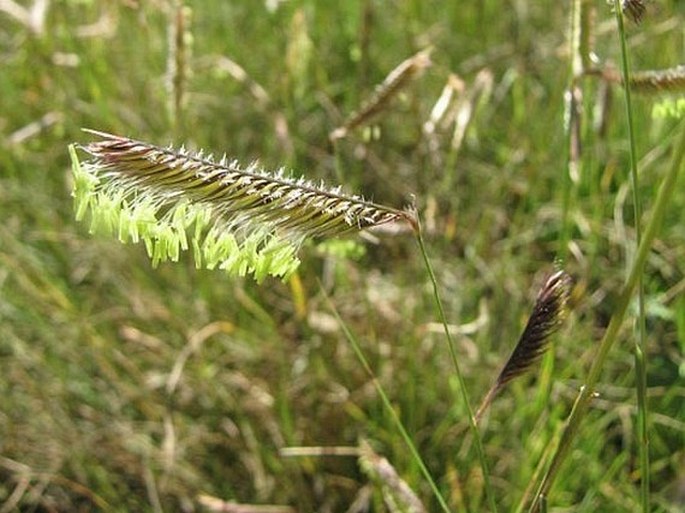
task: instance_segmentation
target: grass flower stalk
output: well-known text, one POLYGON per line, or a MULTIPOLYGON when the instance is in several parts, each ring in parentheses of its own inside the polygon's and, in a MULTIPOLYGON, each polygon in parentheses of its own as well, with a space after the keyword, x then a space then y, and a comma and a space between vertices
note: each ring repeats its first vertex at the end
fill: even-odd
POLYGON ((538 363, 549 346, 549 339, 561 326, 567 314, 567 305, 571 290, 571 277, 560 269, 549 277, 539 292, 532 312, 515 348, 500 372, 495 382, 487 393, 475 415, 476 423, 480 420, 481 416, 499 392, 511 381, 525 373, 538 363))
POLYGON ((359 110, 351 114, 340 127, 331 132, 329 136, 332 141, 346 137, 349 132, 367 122, 385 108, 389 102, 393 98, 413 79, 421 75, 431 64, 430 55, 433 49, 429 47, 404 60, 389 73, 381 84, 376 87, 373 93, 362 105, 359 110))
POLYGON ((581 424, 588 412, 595 389, 609 352, 616 341, 630 303, 642 272, 653 242, 660 228, 663 216, 675 188, 676 180, 681 169, 685 152, 685 126, 680 126, 680 136, 676 142, 671 164, 657 194, 652 213, 646 226, 634 260, 631 264, 629 275, 620 293, 617 304, 608 326, 601 341, 584 385, 581 388, 566 424, 559 443, 548 468, 543 477, 529 511, 532 513, 540 511, 540 502, 543 497, 547 497, 562 464, 568 455, 581 424))
POLYGON ((74 146, 70 147, 74 185, 73 193, 77 220, 82 220, 90 211, 91 231, 117 234, 121 242, 144 242, 154 265, 166 260, 177 261, 181 251, 192 247, 197 267, 219 268, 235 275, 253 274, 259 282, 268 275, 287 277, 300 265, 296 253, 305 239, 338 236, 395 221, 414 223, 411 213, 371 203, 358 196, 343 193, 340 187, 328 188, 303 179, 287 177, 282 169, 276 172, 265 171, 254 164, 244 168, 236 161, 224 157, 217 161, 205 154, 159 147, 124 137, 89 131, 102 139, 79 147, 92 156, 92 160, 80 163, 74 146))
POLYGON ((497 513, 497 507, 491 483, 487 461, 480 433, 475 415, 469 399, 464 378, 460 368, 455 348, 455 344, 450 332, 441 298, 438 289, 437 280, 428 256, 422 234, 420 223, 417 223, 416 237, 432 286, 434 299, 444 331, 447 342, 449 352, 459 384, 460 393, 467 412, 469 425, 475 444, 477 454, 483 474, 485 490, 486 495, 489 503, 490 509, 493 513, 497 513))

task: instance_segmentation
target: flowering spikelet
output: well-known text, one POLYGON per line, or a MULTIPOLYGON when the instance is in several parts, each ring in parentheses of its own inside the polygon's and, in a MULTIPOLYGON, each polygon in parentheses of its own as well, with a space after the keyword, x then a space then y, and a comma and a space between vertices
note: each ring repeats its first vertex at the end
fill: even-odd
MULTIPOLYGON (((685 90, 685 65, 679 65, 671 68, 639 71, 635 71, 631 73, 629 82, 632 91, 639 93, 649 94, 660 93, 681 92, 685 90)), ((593 69, 586 72, 591 75, 599 75, 607 82, 623 84, 623 78, 617 70, 612 68, 608 68, 603 70, 593 69)))
POLYGON ((339 188, 329 189, 315 185, 301 178, 295 179, 284 176, 283 171, 269 173, 252 164, 246 168, 224 158, 218 161, 199 153, 163 148, 124 137, 86 130, 103 139, 79 147, 92 156, 92 160, 80 163, 74 147, 70 148, 73 165, 76 217, 79 221, 90 211, 92 232, 116 233, 122 242, 144 242, 154 265, 165 260, 177 261, 180 252, 192 245, 197 266, 211 269, 217 267, 239 275, 253 273, 258 281, 267 275, 286 276, 300 264, 295 254, 306 237, 331 237, 394 221, 406 221, 414 225, 412 214, 368 202, 357 196, 343 194, 339 188))
POLYGON ((631 86, 634 90, 647 93, 652 92, 677 92, 685 90, 685 65, 680 65, 672 68, 660 70, 650 70, 632 73, 630 79, 631 86))
POLYGON ((634 23, 639 24, 641 21, 646 11, 646 7, 643 0, 621 0, 621 11, 632 19, 634 23))
POLYGON ((559 270, 549 277, 539 292, 532 312, 525 328, 511 356, 502 369, 495 383, 487 393, 475 416, 477 422, 497 394, 508 382, 525 373, 537 363, 547 349, 549 337, 560 328, 566 316, 571 287, 571 278, 565 271, 559 270))

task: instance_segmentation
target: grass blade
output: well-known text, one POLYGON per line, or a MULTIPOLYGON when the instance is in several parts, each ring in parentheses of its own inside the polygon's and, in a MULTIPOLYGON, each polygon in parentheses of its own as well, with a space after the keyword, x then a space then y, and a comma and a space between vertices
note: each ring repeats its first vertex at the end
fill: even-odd
MULTIPOLYGON (((636 389, 638 410, 637 415, 638 423, 638 444, 641 490, 641 501, 643 513, 649 513, 649 451, 648 426, 649 422, 646 392, 647 385, 646 362, 646 337, 644 291, 642 275, 638 274, 636 286, 638 305, 637 334, 634 347, 635 357, 636 389)), ((624 1, 622 6, 620 0, 615 0, 614 4, 621 52, 621 57, 624 87, 624 95, 629 138, 630 156, 630 169, 634 214, 634 225, 636 237, 636 246, 639 247, 642 237, 641 219, 642 215, 641 199, 639 193, 639 181, 637 165, 637 154, 632 110, 630 68, 623 19, 623 11, 621 7, 625 8, 627 13, 637 22, 642 18, 645 8, 641 1, 624 1)))
POLYGON ((322 287, 319 287, 324 295, 330 309, 337 320, 346 338, 352 347, 362 366, 371 379, 374 386, 391 418, 412 456, 416 462, 422 474, 428 483, 440 506, 440 509, 445 513, 450 513, 449 508, 436 483, 422 459, 397 413, 393 407, 385 391, 370 366, 358 342, 342 319, 322 287))
POLYGON ((468 416, 468 420, 470 429, 475 442, 477 454, 483 475, 485 489, 491 511, 494 513, 498 512, 493 490, 491 485, 487 461, 481 437, 466 388, 465 381, 460 368, 454 345, 455 345, 448 327, 447 320, 439 293, 437 282, 423 239, 419 223, 416 233, 417 239, 422 256, 433 287, 433 296, 439 314, 440 320, 443 326, 449 352, 459 384, 462 399, 464 403, 468 416))

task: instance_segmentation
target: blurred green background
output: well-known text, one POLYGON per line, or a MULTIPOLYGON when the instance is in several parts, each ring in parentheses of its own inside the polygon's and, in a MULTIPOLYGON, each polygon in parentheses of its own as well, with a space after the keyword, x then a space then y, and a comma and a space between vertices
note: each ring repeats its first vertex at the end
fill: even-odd
MULTIPOLYGON (((90 140, 82 127, 232 156, 246 164, 256 159, 267 169, 285 168, 399 208, 416 199, 473 404, 480 400, 514 345, 539 286, 559 255, 576 281, 574 311, 536 375, 516 382, 496 400, 483 425, 485 447, 501 512, 518 506, 545 450, 567 416, 610 316, 634 246, 622 88, 593 77, 582 79, 582 154, 577 182, 568 179, 564 100, 570 79, 569 6, 563 2, 396 0, 307 1, 303 0, 163 1, 38 0, 0 3, 0 511, 203 511, 201 495, 242 503, 286 505, 298 511, 388 511, 379 487, 350 456, 284 457, 278 451, 291 446, 354 446, 368 439, 433 511, 437 505, 326 303, 318 281, 355 335, 453 511, 484 511, 482 478, 445 344, 415 240, 408 234, 356 240, 356 251, 344 257, 307 245, 299 273, 289 282, 230 279, 219 272, 195 271, 191 255, 153 270, 143 248, 92 235, 73 219, 67 145, 90 140), (401 61, 431 45, 433 66, 405 87, 374 119, 333 146, 327 137, 401 61), (465 104, 455 122, 438 123, 432 134, 424 127, 451 74, 465 104), (568 220, 570 243, 561 247, 564 219, 568 220)), ((682 511, 685 506, 685 177, 681 177, 646 271, 652 486, 656 511, 682 511)), ((550 497, 550 511, 636 511, 639 499, 631 322, 627 324, 601 379, 600 394, 550 497)), ((682 64, 685 46, 683 1, 650 2, 642 24, 626 23, 634 69, 658 69, 682 64)), ((647 213, 664 171, 676 118, 652 116, 654 105, 679 98, 675 93, 634 97, 642 196, 647 213)), ((614 15, 605 1, 585 2, 593 13, 592 44, 600 69, 620 62, 614 15)))

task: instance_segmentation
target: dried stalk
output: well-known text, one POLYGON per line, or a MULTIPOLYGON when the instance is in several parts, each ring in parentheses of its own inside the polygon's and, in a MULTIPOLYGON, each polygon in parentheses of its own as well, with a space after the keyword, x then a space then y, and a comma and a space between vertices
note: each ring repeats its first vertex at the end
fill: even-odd
POLYGON ((411 488, 399 475, 396 470, 389 461, 385 458, 376 454, 368 443, 362 440, 359 446, 359 464, 363 471, 381 486, 385 502, 390 512, 419 513, 425 513, 427 510, 419 498, 411 488))

